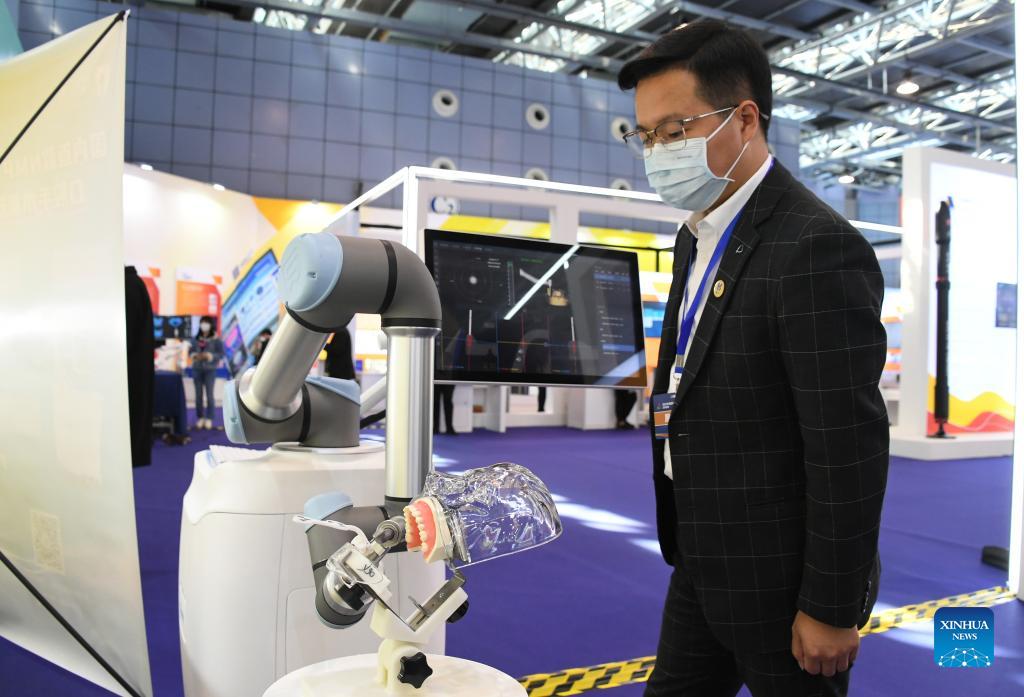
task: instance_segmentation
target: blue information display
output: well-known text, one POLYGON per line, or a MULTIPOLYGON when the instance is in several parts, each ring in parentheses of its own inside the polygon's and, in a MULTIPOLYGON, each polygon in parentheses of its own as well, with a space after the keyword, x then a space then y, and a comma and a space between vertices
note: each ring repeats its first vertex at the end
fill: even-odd
POLYGON ((996 317, 996 327, 1007 328, 1017 328, 1017 284, 997 283, 997 290, 996 317))
POLYGON ((236 374, 250 364, 250 347, 264 329, 275 329, 279 321, 280 302, 276 285, 279 266, 272 251, 268 251, 257 260, 228 297, 223 307, 223 335, 228 362, 232 373, 236 374))
POLYGON ((199 317, 184 315, 154 315, 154 338, 158 341, 173 339, 188 340, 195 336, 198 331, 199 317))

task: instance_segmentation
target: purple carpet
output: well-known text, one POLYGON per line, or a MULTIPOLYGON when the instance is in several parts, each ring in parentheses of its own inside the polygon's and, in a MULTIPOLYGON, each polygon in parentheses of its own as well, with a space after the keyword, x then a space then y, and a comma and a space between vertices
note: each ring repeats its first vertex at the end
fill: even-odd
MULTIPOLYGON (((540 549, 466 569, 472 608, 464 620, 448 629, 448 653, 497 666, 515 677, 650 655, 655 651, 662 603, 669 572, 656 549, 648 438, 643 432, 583 432, 564 429, 515 429, 504 435, 485 432, 435 439, 440 469, 460 470, 501 461, 517 462, 534 470, 558 497, 566 532, 559 541, 540 549)), ((883 564, 880 606, 899 606, 1004 584, 1006 574, 979 563, 983 544, 1008 544, 1011 465, 1009 458, 931 463, 897 459, 891 465, 881 541, 883 564)), ((191 445, 177 448, 156 444, 152 466, 137 470, 135 487, 143 583, 153 680, 157 697, 179 697, 182 693, 177 633, 176 578, 181 499, 190 482, 193 454, 213 443, 226 442, 222 432, 199 432, 191 445)), ((997 658, 992 669, 953 671, 933 664, 930 622, 865 638, 850 694, 865 697, 1024 693, 1024 605, 1015 602, 996 607, 997 658)), ((99 696, 110 694, 6 642, 0 641, 0 697, 47 695, 99 696)), ((594 692, 612 697, 641 696, 642 684, 594 692)))

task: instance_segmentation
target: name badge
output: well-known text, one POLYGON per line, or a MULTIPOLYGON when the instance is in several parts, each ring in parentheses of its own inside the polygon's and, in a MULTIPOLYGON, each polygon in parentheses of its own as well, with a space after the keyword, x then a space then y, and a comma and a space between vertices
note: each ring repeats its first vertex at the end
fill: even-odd
POLYGON ((674 407, 675 393, 668 393, 666 394, 658 394, 652 396, 652 405, 654 413, 654 434, 657 440, 662 440, 667 439, 669 434, 668 429, 669 418, 674 407))

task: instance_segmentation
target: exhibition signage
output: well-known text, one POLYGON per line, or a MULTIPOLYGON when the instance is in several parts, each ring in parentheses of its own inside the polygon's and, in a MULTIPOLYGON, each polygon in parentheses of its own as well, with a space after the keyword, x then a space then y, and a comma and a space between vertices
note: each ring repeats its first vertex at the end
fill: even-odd
POLYGON ((202 270, 183 268, 177 268, 176 305, 175 313, 181 315, 207 315, 216 318, 220 316, 221 306, 221 297, 219 286, 223 279, 219 276, 202 270))
POLYGON ((128 421, 122 196, 126 12, 94 23, 0 64, 0 215, 5 252, 0 258, 0 314, 5 319, 0 334, 0 382, 5 406, 0 437, 0 635, 119 695, 152 695, 140 581, 128 421))
POLYGON ((904 181, 901 281, 904 298, 899 414, 893 440, 897 442, 916 439, 937 431, 935 391, 939 361, 938 333, 940 300, 948 310, 948 344, 948 411, 940 399, 938 419, 945 420, 944 431, 957 436, 958 457, 977 457, 995 453, 970 449, 981 443, 1009 442, 1015 419, 1015 395, 1006 368, 1016 362, 1016 337, 1012 319, 1017 278, 1017 256, 1007 252, 1016 248, 1016 177, 1012 166, 933 148, 908 148, 903 155, 904 181), (952 234, 940 240, 935 215, 943 201, 946 205, 943 221, 952 234), (940 251, 949 255, 940 280, 938 259, 940 251), (971 439, 974 434, 987 434, 989 439, 971 439))

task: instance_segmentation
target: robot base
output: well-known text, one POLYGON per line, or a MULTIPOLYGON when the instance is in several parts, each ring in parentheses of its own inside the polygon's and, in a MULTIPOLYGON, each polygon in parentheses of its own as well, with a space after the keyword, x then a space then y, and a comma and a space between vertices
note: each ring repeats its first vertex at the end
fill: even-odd
MULTIPOLYGON (((320 621, 315 609, 313 578, 304 528, 291 520, 314 495, 337 490, 351 497, 355 506, 381 505, 385 488, 383 443, 364 443, 355 448, 311 450, 284 445, 265 450, 214 447, 196 455, 193 480, 184 499, 179 567, 179 628, 185 697, 251 697, 262 694, 274 681, 291 672, 328 659, 377 651, 381 638, 370 629, 370 611, 359 623, 344 629, 329 628, 320 621)), ((419 553, 393 553, 384 558, 384 572, 393 580, 396 600, 404 616, 415 610, 408 597, 425 597, 444 582, 444 568, 441 564, 426 565, 419 553)), ((444 652, 444 628, 434 635, 425 650, 435 654, 444 652)))
POLYGON ((284 677, 269 688, 262 697, 483 697, 526 697, 526 691, 515 679, 493 668, 477 663, 452 657, 428 655, 427 659, 435 673, 418 689, 403 684, 398 691, 389 691, 377 682, 378 658, 376 654, 364 654, 324 662, 301 669, 284 677))

